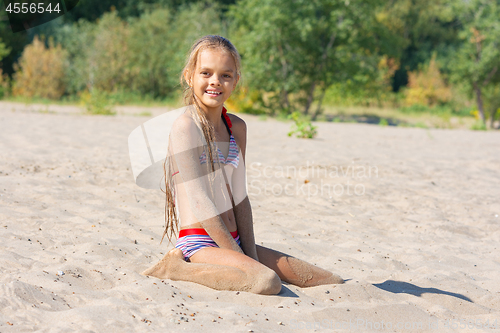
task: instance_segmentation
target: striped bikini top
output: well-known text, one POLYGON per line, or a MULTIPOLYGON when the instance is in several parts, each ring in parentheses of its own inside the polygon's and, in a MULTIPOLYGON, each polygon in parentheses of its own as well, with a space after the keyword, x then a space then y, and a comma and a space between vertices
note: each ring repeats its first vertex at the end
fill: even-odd
MULTIPOLYGON (((219 161, 225 165, 230 164, 237 168, 239 163, 239 156, 238 147, 230 129, 232 126, 231 120, 227 114, 227 110, 223 107, 221 116, 223 121, 230 136, 230 140, 229 151, 227 159, 224 156, 218 147, 217 148, 219 157, 219 161)), ((204 150, 199 159, 201 164, 207 163, 207 158, 204 150)), ((179 173, 179 171, 175 171, 172 175, 173 176, 179 173)), ((216 163, 216 160, 213 161, 216 163)))
MULTIPOLYGON (((230 138, 229 151, 227 158, 225 158, 220 149, 217 147, 220 162, 225 165, 230 164, 237 168, 239 163, 239 156, 238 147, 236 143, 235 139, 232 134, 230 134, 230 138)), ((207 162, 206 151, 203 151, 203 152, 199 159, 200 159, 200 164, 208 163, 207 162)), ((216 163, 216 159, 214 157, 214 163, 216 163)))

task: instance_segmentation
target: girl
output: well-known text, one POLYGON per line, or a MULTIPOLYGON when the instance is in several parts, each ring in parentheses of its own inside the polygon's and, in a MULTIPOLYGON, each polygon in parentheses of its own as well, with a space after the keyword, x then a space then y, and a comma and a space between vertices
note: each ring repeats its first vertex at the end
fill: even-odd
POLYGON ((170 241, 180 218, 180 233, 175 247, 162 260, 141 274, 164 279, 191 281, 216 289, 246 291, 261 294, 278 294, 281 289, 281 280, 302 287, 344 282, 339 276, 293 257, 255 244, 251 207, 247 196, 245 175, 246 125, 242 119, 225 111, 224 104, 235 88, 240 78, 240 57, 234 46, 225 37, 209 35, 202 38, 193 45, 181 77, 181 84, 185 85, 185 101, 188 106, 185 113, 174 121, 169 141, 168 154, 164 164, 166 203, 165 211, 166 226, 165 231, 170 241))

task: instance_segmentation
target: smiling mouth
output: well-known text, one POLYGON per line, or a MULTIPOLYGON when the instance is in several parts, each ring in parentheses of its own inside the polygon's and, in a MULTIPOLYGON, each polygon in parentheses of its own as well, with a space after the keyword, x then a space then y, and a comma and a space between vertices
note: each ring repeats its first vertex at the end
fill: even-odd
POLYGON ((222 94, 222 92, 212 91, 205 91, 206 94, 213 96, 217 96, 222 94))

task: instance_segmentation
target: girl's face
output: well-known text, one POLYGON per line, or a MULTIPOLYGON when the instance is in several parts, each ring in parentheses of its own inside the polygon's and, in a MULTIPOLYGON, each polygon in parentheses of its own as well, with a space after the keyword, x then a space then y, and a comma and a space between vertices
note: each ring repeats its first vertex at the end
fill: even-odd
POLYGON ((206 49, 200 53, 194 73, 185 73, 192 78, 186 77, 187 82, 193 87, 195 96, 201 104, 200 106, 209 112, 222 110, 223 103, 228 99, 235 87, 239 79, 236 72, 236 66, 233 57, 229 53, 222 50, 214 49, 206 49))

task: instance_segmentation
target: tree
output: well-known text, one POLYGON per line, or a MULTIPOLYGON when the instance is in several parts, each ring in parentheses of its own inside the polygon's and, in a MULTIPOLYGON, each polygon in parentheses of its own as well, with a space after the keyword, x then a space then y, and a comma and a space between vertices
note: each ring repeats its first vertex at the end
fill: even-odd
POLYGON ((4 57, 5 57, 10 54, 11 49, 7 47, 6 46, 2 41, 0 37, 0 61, 2 61, 4 57))
POLYGON ((82 20, 72 25, 66 25, 57 31, 56 38, 68 52, 71 65, 68 72, 68 92, 74 94, 86 88, 90 91, 95 88, 103 91, 112 92, 128 86, 128 73, 126 69, 127 61, 127 43, 129 32, 127 24, 117 16, 116 12, 107 13, 95 24, 82 20))
POLYGON ((288 114, 300 108, 305 115, 311 114, 314 120, 321 111, 321 104, 327 89, 335 82, 345 82, 367 74, 374 74, 378 64, 377 48, 384 47, 380 42, 384 34, 380 32, 382 28, 375 20, 373 13, 379 1, 348 0, 344 1, 320 0, 242 0, 230 9, 229 16, 232 22, 231 37, 242 54, 243 61, 249 87, 260 91, 265 105, 273 115, 277 109, 285 110, 288 114), (311 112, 312 102, 317 102, 316 112, 311 112))
POLYGON ((61 27, 56 33, 55 37, 69 53, 70 66, 67 76, 69 94, 76 94, 86 89, 90 91, 94 89, 108 93, 121 92, 156 98, 162 98, 175 96, 187 52, 194 41, 206 34, 221 34, 222 28, 218 5, 198 2, 191 5, 179 8, 175 13, 166 9, 147 10, 139 17, 132 17, 127 20, 121 19, 116 11, 104 14, 95 24, 82 19, 77 23, 61 27))
POLYGON ((484 92, 493 93, 493 96, 485 96, 488 100, 495 104, 494 86, 500 82, 500 22, 498 18, 500 17, 500 0, 473 0, 466 2, 461 2, 459 7, 462 30, 459 35, 463 42, 449 62, 454 65, 450 69, 454 72, 452 77, 455 82, 461 82, 466 84, 475 97, 480 117, 485 125, 487 113, 490 114, 492 127, 497 110, 500 105, 492 105, 489 112, 484 108, 484 92))
POLYGON ((454 51, 454 47, 460 42, 457 37, 459 28, 456 11, 452 4, 458 2, 455 0, 394 0, 386 2, 377 13, 377 20, 393 33, 392 44, 397 50, 397 59, 401 67, 396 71, 393 81, 393 90, 397 91, 408 83, 408 72, 418 70, 419 66, 429 62, 435 52, 439 59, 454 51))
POLYGON ((89 61, 91 55, 95 50, 94 43, 97 30, 97 25, 81 19, 78 23, 63 25, 57 32, 54 39, 61 44, 68 54, 68 60, 70 64, 67 69, 66 79, 67 83, 67 93, 71 95, 75 95, 79 92, 87 88, 91 80, 91 67, 89 61))
POLYGON ((179 79, 189 48, 195 40, 207 34, 221 34, 222 27, 217 5, 208 5, 196 3, 190 6, 182 7, 175 13, 166 9, 158 9, 144 14, 138 19, 131 20, 130 29, 130 36, 128 42, 129 64, 127 68, 132 78, 130 88, 141 94, 148 94, 155 98, 171 96, 179 84, 179 79))

